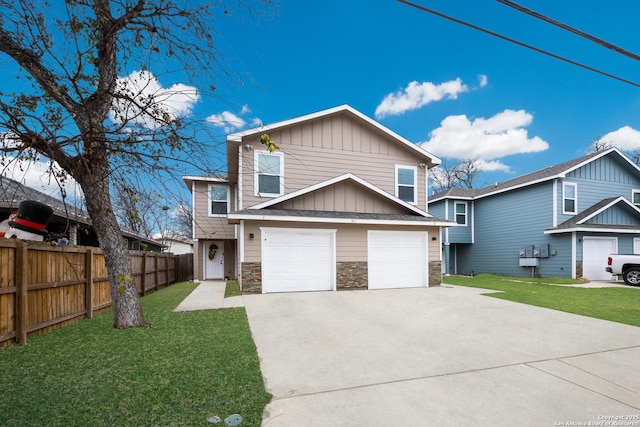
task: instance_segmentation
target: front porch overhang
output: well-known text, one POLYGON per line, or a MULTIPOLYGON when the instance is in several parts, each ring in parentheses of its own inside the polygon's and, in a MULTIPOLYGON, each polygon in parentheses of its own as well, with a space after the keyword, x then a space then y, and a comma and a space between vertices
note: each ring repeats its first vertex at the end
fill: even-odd
POLYGON ((614 225, 582 225, 580 226, 548 229, 544 231, 544 234, 552 235, 553 234, 560 234, 577 232, 600 233, 634 234, 640 234, 640 228, 636 226, 614 225))
POLYGON ((236 224, 243 220, 262 221, 274 221, 289 222, 347 224, 386 225, 403 226, 446 227, 458 225, 453 222, 444 220, 431 216, 372 213, 348 212, 320 211, 284 209, 245 209, 245 210, 234 212, 228 214, 229 223, 236 224))

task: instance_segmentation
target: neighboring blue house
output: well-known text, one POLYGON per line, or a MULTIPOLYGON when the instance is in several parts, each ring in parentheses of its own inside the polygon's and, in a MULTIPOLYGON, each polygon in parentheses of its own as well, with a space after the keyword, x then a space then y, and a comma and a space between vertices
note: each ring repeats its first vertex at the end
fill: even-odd
POLYGON ((607 280, 613 277, 605 271, 608 253, 640 253, 640 168, 617 149, 608 149, 481 189, 466 189, 454 188, 430 197, 428 211, 434 216, 457 222, 459 226, 442 229, 443 274, 468 274, 491 273, 523 277, 559 277, 586 278, 590 280, 607 280))

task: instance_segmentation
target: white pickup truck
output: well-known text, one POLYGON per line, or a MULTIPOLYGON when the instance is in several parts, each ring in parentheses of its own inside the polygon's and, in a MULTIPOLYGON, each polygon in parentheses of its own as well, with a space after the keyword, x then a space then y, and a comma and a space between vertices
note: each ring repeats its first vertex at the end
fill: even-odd
POLYGON ((622 277, 625 283, 632 286, 640 286, 640 255, 611 254, 608 258, 606 271, 622 277))

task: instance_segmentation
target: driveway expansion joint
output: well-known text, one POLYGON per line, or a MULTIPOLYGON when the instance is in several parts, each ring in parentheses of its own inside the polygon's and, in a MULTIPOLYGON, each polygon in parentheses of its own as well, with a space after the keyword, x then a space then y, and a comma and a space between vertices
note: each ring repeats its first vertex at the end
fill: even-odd
MULTIPOLYGON (((571 363, 569 359, 576 359, 580 357, 608 353, 616 350, 605 350, 607 351, 596 352, 585 355, 572 356, 564 358, 560 358, 537 362, 532 362, 526 363, 526 366, 552 376, 560 380, 581 388, 635 409, 640 409, 640 392, 615 382, 608 378, 571 363)), ((622 348, 618 350, 639 349, 639 346, 622 348)))
POLYGON ((245 297, 245 305, 266 387, 273 397, 265 409, 262 426, 287 427, 294 425, 325 427, 328 419, 339 420, 331 425, 381 425, 381 420, 392 420, 398 425, 439 425, 490 425, 498 427, 517 425, 552 425, 556 422, 590 422, 611 414, 637 414, 640 401, 640 372, 635 368, 640 357, 640 328, 633 326, 482 296, 486 290, 447 286, 446 291, 428 292, 417 290, 261 295, 245 297))
MULTIPOLYGON (((305 397, 328 394, 337 392, 350 391, 388 385, 406 383, 431 379, 436 378, 442 378, 475 373, 484 372, 519 366, 528 367, 581 387, 609 398, 612 397, 591 389, 581 384, 570 381, 566 378, 551 373, 534 365, 550 362, 559 362, 616 386, 623 388, 629 392, 635 394, 640 398, 640 394, 630 389, 618 385, 605 378, 595 375, 593 373, 577 367, 566 361, 566 359, 589 356, 623 350, 636 349, 640 349, 639 345, 578 354, 561 356, 560 357, 526 361, 474 369, 472 369, 406 378, 364 384, 348 387, 329 389, 305 393, 291 394, 280 396, 275 395, 273 390, 268 391, 272 394, 272 401, 285 400, 301 397, 305 397)), ((639 410, 640 406, 630 405, 639 410)), ((618 402, 629 405, 629 403, 620 401, 618 402)))

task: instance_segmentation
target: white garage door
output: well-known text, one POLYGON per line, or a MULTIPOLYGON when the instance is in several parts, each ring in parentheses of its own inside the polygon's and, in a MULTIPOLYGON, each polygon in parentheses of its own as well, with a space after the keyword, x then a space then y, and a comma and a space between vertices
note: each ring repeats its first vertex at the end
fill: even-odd
POLYGON ((272 228, 262 228, 262 292, 322 291, 335 289, 335 230, 282 229, 272 228))
POLYGON ((608 255, 617 252, 617 238, 612 238, 583 237, 583 276, 590 280, 612 280, 612 274, 605 271, 608 255))
POLYGON ((368 275, 369 289, 403 288, 412 287, 427 287, 427 232, 409 231, 368 231, 368 275))

